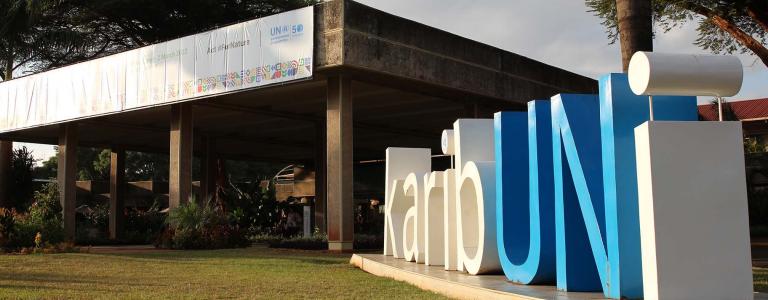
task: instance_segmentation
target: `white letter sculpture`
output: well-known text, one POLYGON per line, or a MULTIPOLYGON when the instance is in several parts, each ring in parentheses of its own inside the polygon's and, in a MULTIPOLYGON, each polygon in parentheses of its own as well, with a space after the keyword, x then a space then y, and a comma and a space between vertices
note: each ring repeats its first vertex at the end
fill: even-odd
POLYGON ((455 148, 457 169, 456 174, 456 213, 458 252, 458 268, 473 275, 501 271, 495 240, 496 236, 495 205, 495 172, 494 151, 493 120, 489 119, 459 119, 454 124, 454 139, 453 144, 455 148))
POLYGON ((431 153, 430 149, 415 148, 388 148, 386 151, 386 172, 385 176, 386 180, 385 187, 386 198, 385 209, 384 255, 391 255, 397 258, 405 258, 403 229, 407 213, 410 208, 414 206, 414 202, 407 200, 405 189, 404 179, 411 173, 415 172, 423 174, 430 172, 431 168, 431 153))

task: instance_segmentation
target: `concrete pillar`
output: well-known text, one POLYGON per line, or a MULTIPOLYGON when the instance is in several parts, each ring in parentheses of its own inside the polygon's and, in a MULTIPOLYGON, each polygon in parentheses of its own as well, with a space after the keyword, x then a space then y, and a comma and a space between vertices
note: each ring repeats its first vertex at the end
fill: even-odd
POLYGON ((320 233, 327 234, 327 227, 326 221, 327 217, 326 200, 326 150, 326 141, 325 134, 326 126, 324 122, 319 122, 316 127, 317 128, 316 137, 315 179, 314 223, 320 233))
POLYGON ((352 251, 354 220, 353 207, 353 107, 351 91, 351 81, 347 78, 339 76, 328 78, 326 126, 326 144, 327 218, 329 250, 334 251, 352 251))
POLYGON ((9 141, 0 141, 0 207, 10 208, 14 206, 12 199, 10 199, 11 194, 10 192, 10 188, 12 184, 11 171, 13 152, 13 142, 9 141))
POLYGON ((58 160, 57 175, 58 186, 61 204, 63 209, 64 229, 66 238, 72 242, 75 238, 75 228, 76 224, 75 213, 76 203, 77 157, 78 129, 76 123, 66 123, 59 126, 58 160))
POLYGON ((124 212, 125 192, 125 150, 118 148, 112 148, 111 153, 110 176, 110 204, 109 225, 110 239, 118 239, 123 238, 125 218, 124 212))
POLYGON ((191 104, 187 103, 173 104, 171 108, 172 111, 170 131, 169 188, 169 208, 175 208, 188 201, 192 190, 193 137, 193 117, 191 104))
POLYGON ((206 201, 212 198, 216 190, 217 162, 217 157, 215 151, 215 141, 209 137, 202 137, 202 144, 203 152, 201 158, 201 169, 200 192, 201 200, 206 201))
POLYGON ((310 205, 306 205, 304 206, 303 207, 303 236, 306 237, 311 237, 314 228, 313 225, 313 207, 310 205))

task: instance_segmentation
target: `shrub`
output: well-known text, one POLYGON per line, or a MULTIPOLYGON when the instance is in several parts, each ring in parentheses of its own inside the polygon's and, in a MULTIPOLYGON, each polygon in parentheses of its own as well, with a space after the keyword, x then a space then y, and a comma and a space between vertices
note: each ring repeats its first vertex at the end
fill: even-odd
POLYGON ((63 241, 65 237, 62 220, 62 210, 59 200, 57 187, 55 183, 50 183, 45 185, 42 189, 34 193, 34 201, 27 210, 27 213, 19 213, 13 210, 0 209, 0 248, 6 251, 19 249, 25 247, 32 247, 36 246, 36 238, 40 233, 39 245, 43 246, 57 244, 63 241))
POLYGON ((262 186, 260 180, 253 180, 247 183, 235 184, 230 182, 228 186, 223 192, 223 199, 227 207, 233 208, 233 217, 243 230, 248 230, 250 234, 274 234, 280 217, 280 203, 275 200, 274 184, 272 182, 267 186, 262 186))
POLYGON ((280 238, 267 241, 270 248, 283 248, 292 249, 315 250, 323 250, 328 249, 328 245, 327 236, 323 235, 313 235, 309 237, 304 237, 300 236, 285 238, 280 238))
MULTIPOLYGON (((297 236, 289 237, 284 237, 277 235, 273 235, 263 234, 252 236, 251 241, 259 243, 266 243, 271 248, 301 249, 306 250, 323 250, 327 249, 328 245, 327 235, 316 232, 310 237, 297 236)), ((354 234, 354 249, 359 250, 383 249, 383 239, 382 235, 354 234)))
POLYGON ((109 207, 97 204, 93 206, 82 206, 86 209, 77 209, 82 212, 77 214, 76 237, 77 244, 108 244, 113 243, 108 239, 109 217, 109 207))
POLYGON ((127 211, 126 220, 124 242, 129 243, 142 244, 151 243, 156 240, 165 227, 166 215, 160 211, 158 202, 156 201, 148 210, 144 211, 136 210, 135 209, 127 211))
POLYGON ((29 206, 34 193, 33 170, 35 162, 35 158, 32 156, 32 152, 25 146, 13 151, 11 170, 11 175, 13 188, 10 192, 10 196, 17 210, 22 211, 29 206))
POLYGON ((177 249, 211 249, 241 247, 249 246, 250 242, 246 237, 245 232, 234 222, 232 217, 221 209, 215 206, 209 201, 202 205, 198 204, 193 197, 191 200, 170 211, 167 220, 168 227, 156 243, 156 246, 177 249))
POLYGON ((15 221, 14 219, 15 211, 6 209, 4 208, 0 208, 0 248, 5 248, 13 238, 13 236, 15 233, 15 221))

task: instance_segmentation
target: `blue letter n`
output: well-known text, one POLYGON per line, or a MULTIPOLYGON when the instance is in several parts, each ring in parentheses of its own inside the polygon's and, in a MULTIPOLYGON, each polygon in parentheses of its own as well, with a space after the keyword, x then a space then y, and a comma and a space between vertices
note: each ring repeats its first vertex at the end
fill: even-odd
POLYGON ((610 264, 606 252, 606 228, 603 190, 599 103, 596 95, 583 95, 561 94, 553 97, 551 105, 552 121, 554 185, 556 228, 556 247, 557 285, 558 289, 568 291, 608 291, 611 283, 609 273, 610 264))

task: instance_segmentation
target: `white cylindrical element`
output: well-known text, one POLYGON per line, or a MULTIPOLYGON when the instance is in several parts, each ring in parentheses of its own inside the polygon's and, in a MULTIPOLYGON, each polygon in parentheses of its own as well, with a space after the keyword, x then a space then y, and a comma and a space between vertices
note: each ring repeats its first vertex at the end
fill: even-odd
POLYGON ((729 97, 737 94, 741 89, 743 78, 743 68, 740 60, 734 56, 701 55, 683 54, 672 54, 648 52, 636 52, 631 59, 628 72, 630 86, 633 92, 638 95, 668 95, 691 96, 714 96, 729 97))
POLYGON ((441 139, 441 147, 443 154, 448 155, 454 155, 454 131, 449 129, 447 129, 442 132, 441 139))

